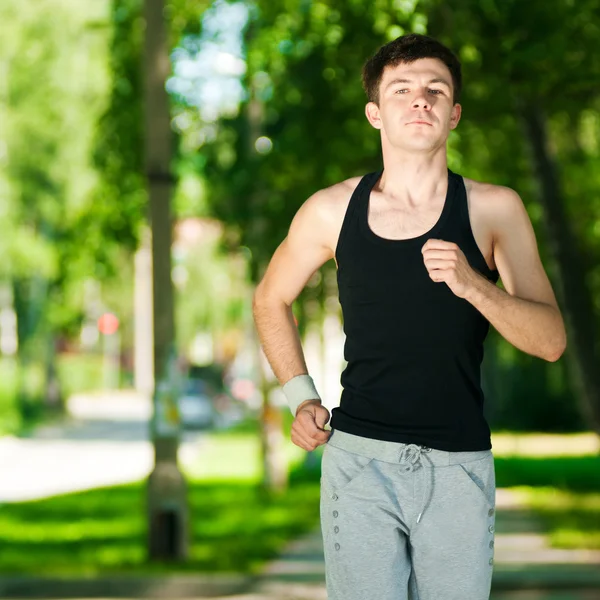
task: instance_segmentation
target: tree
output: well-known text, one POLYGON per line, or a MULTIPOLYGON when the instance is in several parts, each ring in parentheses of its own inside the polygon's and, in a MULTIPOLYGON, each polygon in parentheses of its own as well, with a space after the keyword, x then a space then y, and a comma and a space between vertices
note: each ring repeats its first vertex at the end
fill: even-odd
POLYGON ((103 52, 87 52, 104 39, 105 31, 96 25, 101 13, 98 8, 74 7, 66 0, 43 0, 34 4, 29 2, 4 4, 0 9, 0 51, 3 77, 1 82, 2 138, 4 149, 2 242, 4 259, 0 276, 13 289, 13 300, 18 322, 21 412, 26 417, 39 411, 39 396, 48 399, 48 390, 56 388, 54 360, 55 338, 58 334, 73 334, 82 318, 82 293, 75 290, 86 274, 81 267, 89 256, 89 245, 78 246, 77 223, 94 178, 88 156, 95 116, 103 99, 104 78, 86 79, 80 75, 88 68, 102 73, 103 52), (81 47, 81 52, 73 53, 72 47, 81 47))

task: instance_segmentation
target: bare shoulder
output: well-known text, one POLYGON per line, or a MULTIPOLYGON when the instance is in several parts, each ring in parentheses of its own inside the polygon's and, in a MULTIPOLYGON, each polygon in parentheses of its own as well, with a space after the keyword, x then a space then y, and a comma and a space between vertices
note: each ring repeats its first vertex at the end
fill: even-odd
POLYGON ((313 210, 317 211, 321 214, 330 218, 334 218, 341 212, 343 216, 347 207, 352 194, 360 182, 361 177, 352 177, 316 192, 307 200, 307 204, 312 204, 313 210))
POLYGON ((476 201, 486 203, 493 206, 499 204, 513 203, 521 199, 516 191, 509 187, 485 182, 478 181, 464 177, 465 186, 468 194, 476 201))
POLYGON ((343 221, 351 196, 361 180, 361 177, 352 177, 316 192, 305 202, 299 212, 305 214, 306 220, 321 228, 328 248, 335 249, 343 221))
POLYGON ((261 302, 285 302, 289 307, 298 296, 312 275, 324 264, 331 259, 335 259, 335 246, 345 211, 354 190, 361 178, 352 178, 316 192, 309 197, 300 207, 293 218, 286 236, 277 248, 255 293, 255 298, 262 298, 261 302))
POLYGON ((497 235, 502 228, 508 225, 516 219, 521 220, 526 217, 527 213, 522 200, 518 193, 510 187, 478 181, 464 177, 471 217, 479 226, 497 235))

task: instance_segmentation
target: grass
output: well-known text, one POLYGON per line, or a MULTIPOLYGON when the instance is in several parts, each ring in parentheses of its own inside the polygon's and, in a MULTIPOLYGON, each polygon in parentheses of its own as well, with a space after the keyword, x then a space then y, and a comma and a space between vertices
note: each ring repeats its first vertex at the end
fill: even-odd
POLYGON ((550 545, 555 548, 600 550, 600 440, 594 433, 584 434, 554 435, 536 434, 493 434, 497 487, 509 487, 519 494, 524 504, 535 513, 548 535, 550 545))
POLYGON ((496 481, 497 487, 505 487, 528 486, 532 488, 552 487, 557 489, 583 493, 588 492, 600 491, 600 456, 544 457, 501 457, 495 457, 496 481))
POLYGON ((266 501, 256 483, 205 483, 196 481, 189 484, 187 499, 190 511, 191 537, 189 561, 179 564, 164 564, 146 561, 146 531, 145 486, 141 483, 67 495, 46 500, 4 506, 0 515, 0 572, 17 574, 56 575, 91 575, 115 573, 202 572, 235 572, 253 573, 265 561, 277 555, 287 541, 318 525, 318 486, 308 483, 292 484, 288 492, 276 498, 266 501))
POLYGON ((566 489, 560 489, 553 487, 542 487, 520 486, 512 488, 512 492, 517 495, 521 503, 535 514, 548 538, 551 547, 566 549, 581 549, 600 550, 600 491, 590 492, 576 492, 566 489))
POLYGON ((541 520, 549 534, 551 546, 559 548, 583 548, 600 550, 600 491, 593 493, 575 493, 554 488, 543 488, 535 490, 525 489, 525 502, 534 510, 541 520))
MULTIPOLYGON (((186 473, 189 477, 206 481, 254 481, 258 482, 262 474, 262 460, 260 439, 257 432, 248 431, 249 427, 240 423, 235 431, 224 430, 212 432, 199 447, 197 457, 194 457, 193 462, 187 461, 186 473)), ((288 465, 299 465, 307 456, 307 452, 291 443, 290 439, 282 436, 280 452, 288 465)), ((319 456, 322 452, 322 448, 315 451, 314 455, 319 456)), ((313 480, 318 482, 321 468, 313 480)))

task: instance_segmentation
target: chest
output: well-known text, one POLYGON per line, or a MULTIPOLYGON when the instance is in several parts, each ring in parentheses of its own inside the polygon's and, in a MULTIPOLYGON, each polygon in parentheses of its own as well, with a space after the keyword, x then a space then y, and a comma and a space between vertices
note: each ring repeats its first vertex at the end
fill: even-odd
POLYGON ((421 209, 413 209, 388 205, 379 198, 372 196, 368 208, 368 225, 373 232, 380 237, 393 240, 404 240, 419 237, 432 229, 440 218, 444 205, 443 201, 421 209))
MULTIPOLYGON (((444 210, 445 199, 441 198, 426 207, 418 209, 403 207, 391 206, 380 197, 372 193, 367 209, 367 223, 370 230, 379 237, 392 240, 406 240, 416 238, 425 234, 432 230, 439 221, 444 210)), ((484 212, 480 208, 467 191, 468 218, 472 234, 478 247, 488 266, 493 271, 496 267, 493 254, 493 240, 492 225, 484 212)))

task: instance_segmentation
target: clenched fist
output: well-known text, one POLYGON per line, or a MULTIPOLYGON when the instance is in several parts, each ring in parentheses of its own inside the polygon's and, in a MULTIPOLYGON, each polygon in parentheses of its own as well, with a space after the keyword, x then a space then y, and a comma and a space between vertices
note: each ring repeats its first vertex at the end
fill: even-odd
POLYGON ((324 429, 324 425, 330 420, 330 412, 316 400, 314 401, 306 402, 300 406, 292 425, 291 432, 291 441, 296 445, 308 451, 312 451, 320 445, 326 443, 332 432, 324 429))
POLYGON ((431 279, 435 282, 444 282, 457 297, 465 298, 468 294, 478 276, 475 271, 471 268, 467 259, 458 245, 452 242, 431 238, 425 243, 421 250, 425 266, 431 279))

